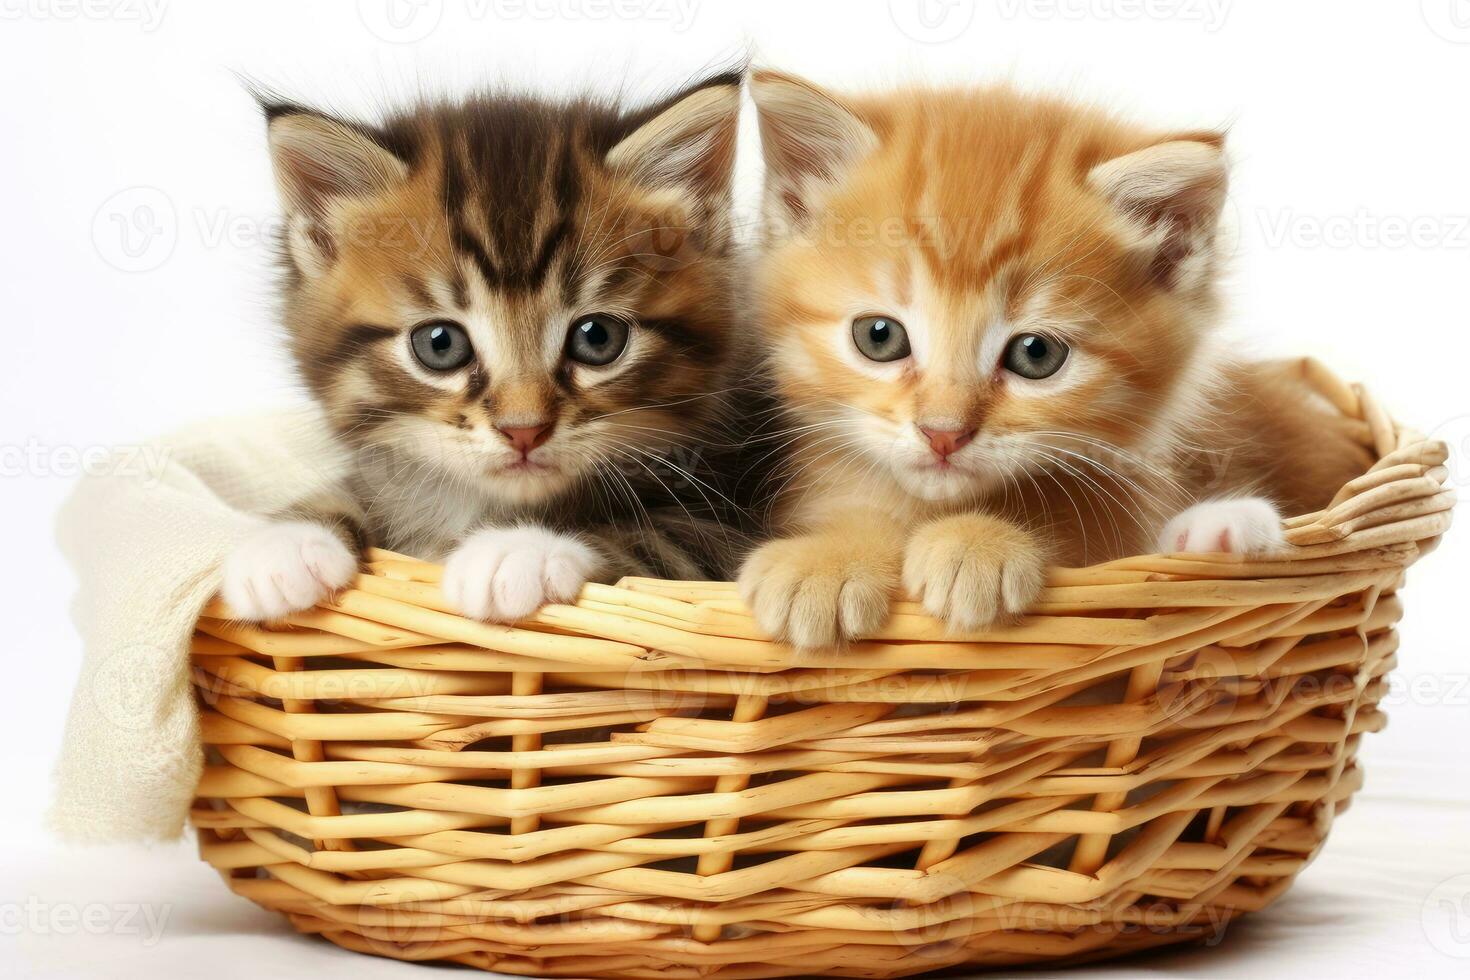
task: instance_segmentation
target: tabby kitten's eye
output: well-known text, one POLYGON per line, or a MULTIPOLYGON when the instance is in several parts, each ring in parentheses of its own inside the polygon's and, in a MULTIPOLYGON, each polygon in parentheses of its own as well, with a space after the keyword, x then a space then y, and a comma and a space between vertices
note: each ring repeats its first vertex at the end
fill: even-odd
POLYGON ((581 318, 574 322, 569 331, 566 348, 566 355, 574 361, 591 366, 604 366, 617 359, 627 345, 629 334, 628 324, 614 317, 598 314, 581 318))
POLYGON ((852 333, 854 342, 860 352, 869 359, 878 362, 890 362, 904 359, 912 353, 906 331, 902 324, 893 318, 881 316, 864 316, 853 320, 852 333))
POLYGON ((1015 374, 1030 380, 1040 380, 1054 375, 1064 364, 1069 354, 1069 347, 1059 340, 1034 334, 1023 334, 1012 338, 1008 343, 1003 354, 1002 363, 1005 368, 1015 374))
POLYGON ((411 333, 411 343, 414 354, 421 364, 430 370, 444 372, 455 370, 467 364, 474 356, 474 349, 464 328, 450 321, 436 321, 418 326, 411 333))

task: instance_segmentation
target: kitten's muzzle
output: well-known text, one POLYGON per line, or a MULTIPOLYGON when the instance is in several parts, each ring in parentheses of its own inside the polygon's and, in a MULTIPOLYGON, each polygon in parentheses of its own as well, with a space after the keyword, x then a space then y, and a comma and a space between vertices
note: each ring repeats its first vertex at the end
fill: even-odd
POLYGON ((497 431, 510 443, 511 447, 521 455, 522 459, 528 458, 531 452, 542 445, 550 438, 555 426, 554 421, 529 425, 497 427, 497 431))
POLYGON ((936 428, 920 425, 919 429, 927 439, 931 449, 940 460, 947 460, 949 456, 961 449, 972 441, 976 433, 975 429, 966 430, 962 429, 936 428))

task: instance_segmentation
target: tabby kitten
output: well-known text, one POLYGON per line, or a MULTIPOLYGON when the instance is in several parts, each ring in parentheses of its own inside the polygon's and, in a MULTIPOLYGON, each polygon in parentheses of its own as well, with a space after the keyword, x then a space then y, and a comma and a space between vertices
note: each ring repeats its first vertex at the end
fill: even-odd
POLYGON ((346 478, 296 506, 240 545, 224 566, 223 595, 241 616, 264 621, 313 605, 351 580, 366 542, 446 563, 442 589, 466 616, 510 622, 548 602, 570 600, 585 582, 634 573, 690 578, 720 576, 734 545, 713 505, 720 492, 697 456, 708 444, 741 359, 732 324, 730 192, 742 76, 731 72, 703 80, 657 105, 631 112, 587 99, 562 103, 504 96, 424 106, 371 126, 287 103, 265 104, 271 155, 289 230, 283 251, 285 320, 293 359, 352 464, 346 478))
POLYGON ((763 629, 802 647, 825 647, 878 630, 901 589, 960 631, 1023 611, 1042 588, 1047 562, 1082 564, 1150 550, 1256 552, 1280 544, 1279 506, 1295 512, 1317 507, 1370 460, 1339 421, 1278 367, 1229 362, 1209 340, 1217 312, 1217 226, 1228 179, 1221 134, 1158 134, 1063 101, 1025 96, 1007 88, 902 91, 874 98, 841 98, 797 78, 763 71, 752 79, 767 170, 765 212, 770 231, 757 264, 757 307, 777 391, 789 414, 793 457, 776 513, 787 534, 752 553, 741 575, 741 590, 763 629))

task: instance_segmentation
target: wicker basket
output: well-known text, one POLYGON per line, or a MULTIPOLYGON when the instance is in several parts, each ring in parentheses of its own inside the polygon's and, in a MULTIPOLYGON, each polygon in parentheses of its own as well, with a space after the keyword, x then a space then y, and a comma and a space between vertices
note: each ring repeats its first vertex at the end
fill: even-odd
POLYGON ((1269 905, 1312 858, 1362 778, 1354 760, 1360 736, 1384 725, 1377 703, 1394 660, 1402 574, 1448 527, 1446 447, 1395 425, 1370 397, 1305 361, 1302 374, 1348 417, 1380 461, 1323 510, 1287 521, 1290 554, 1275 560, 1149 556, 1053 572, 1043 600, 1020 626, 957 638, 907 604, 874 640, 790 669, 787 650, 760 637, 728 584, 634 580, 586 589, 577 605, 551 607, 514 629, 468 621, 446 612, 434 566, 378 551, 352 591, 273 630, 240 625, 218 604, 204 613, 193 649, 209 758, 193 815, 203 856, 236 892, 349 949, 412 960, 449 960, 515 975, 655 977, 898 976, 967 964, 987 966, 1103 957, 1167 943, 1217 937, 1233 916, 1269 905))

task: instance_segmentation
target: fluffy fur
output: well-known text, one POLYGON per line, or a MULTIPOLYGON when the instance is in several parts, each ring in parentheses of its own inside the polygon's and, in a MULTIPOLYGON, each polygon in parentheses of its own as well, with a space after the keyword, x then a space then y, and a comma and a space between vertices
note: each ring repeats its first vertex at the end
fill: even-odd
POLYGON ((1151 550, 1166 522, 1188 505, 1214 498, 1255 497, 1186 511, 1168 528, 1165 550, 1262 550, 1279 540, 1278 506, 1295 512, 1317 506, 1367 459, 1345 428, 1277 367, 1228 363, 1217 356, 1209 337, 1217 315, 1217 224, 1228 178, 1220 133, 1154 133, 1093 109, 1001 88, 913 90, 849 99, 787 75, 763 71, 752 80, 767 168, 765 213, 768 230, 757 268, 757 303, 776 393, 786 407, 791 458, 775 513, 785 535, 752 553, 740 580, 762 627, 802 647, 831 645, 878 629, 902 589, 960 630, 1021 612, 1042 587, 1047 562, 1081 564, 1151 550), (886 317, 881 338, 890 343, 895 321, 908 337, 906 356, 874 359, 859 349, 855 322, 886 317), (1033 379, 1008 367, 1017 342, 1068 352, 1056 373, 1033 379))
POLYGON ((562 103, 506 96, 421 106, 372 126, 274 100, 265 105, 272 158, 289 228, 284 255, 284 318, 298 371, 356 464, 350 479, 302 502, 241 549, 226 567, 226 594, 242 615, 263 620, 310 605, 345 583, 365 543, 447 561, 445 592, 466 615, 518 619, 546 601, 570 599, 584 581, 634 573, 695 577, 726 575, 736 542, 721 521, 714 453, 721 447, 725 396, 741 376, 728 205, 742 77, 728 73, 707 79, 654 106, 631 111, 587 99, 562 103), (600 338, 627 333, 626 346, 605 364, 575 357, 576 333, 600 338), (448 368, 423 360, 442 341, 448 368), (452 358, 457 344, 471 348, 462 365, 452 358))

